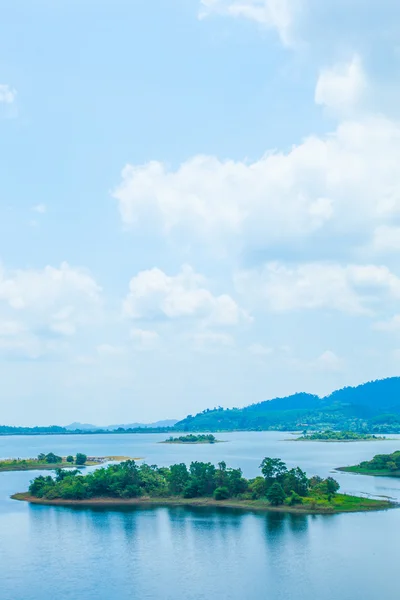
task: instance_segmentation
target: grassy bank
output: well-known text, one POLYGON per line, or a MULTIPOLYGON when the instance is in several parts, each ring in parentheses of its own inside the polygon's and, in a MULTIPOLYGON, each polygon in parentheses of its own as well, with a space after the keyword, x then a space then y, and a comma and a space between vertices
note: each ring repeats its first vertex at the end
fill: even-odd
MULTIPOLYGON (((62 462, 55 463, 41 462, 37 459, 18 459, 0 460, 0 472, 38 470, 55 470, 60 468, 65 469, 73 469, 99 465, 109 462, 118 462, 127 460, 131 457, 119 456, 108 456, 106 457, 91 457, 92 460, 88 459, 84 465, 77 465, 73 463, 67 462, 66 457, 63 457, 62 462)), ((131 460, 139 460, 141 459, 135 458, 131 460)))
POLYGON ((152 498, 146 497, 125 499, 117 498, 94 498, 82 500, 55 499, 51 500, 32 496, 28 493, 19 493, 12 496, 14 500, 24 501, 35 504, 55 506, 94 507, 128 507, 169 506, 207 507, 232 508, 248 511, 264 511, 306 514, 336 514, 348 512, 360 512, 382 510, 397 507, 395 503, 385 500, 378 500, 358 497, 341 494, 337 494, 330 502, 308 498, 304 498, 303 504, 294 506, 283 505, 274 507, 265 500, 243 500, 233 499, 218 501, 211 498, 195 498, 187 499, 179 497, 152 498))
POLYGON ((351 466, 347 467, 342 467, 335 469, 338 471, 348 472, 353 473, 372 476, 399 478, 400 476, 400 470, 396 470, 394 471, 385 469, 379 470, 374 470, 357 466, 351 466))

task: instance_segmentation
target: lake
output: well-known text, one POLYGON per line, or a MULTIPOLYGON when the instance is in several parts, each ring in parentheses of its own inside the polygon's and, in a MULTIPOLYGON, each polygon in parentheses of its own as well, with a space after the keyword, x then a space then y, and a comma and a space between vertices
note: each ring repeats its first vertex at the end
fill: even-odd
MULTIPOLYGON (((400 555, 400 509, 381 512, 322 516, 247 513, 226 509, 155 508, 137 509, 93 509, 33 506, 9 499, 12 493, 26 491, 30 480, 40 472, 0 472, 0 600, 146 600, 262 600, 353 600, 357 598, 364 600, 397 600, 399 596, 397 573, 400 555)), ((389 453, 400 449, 400 438, 388 441, 345 443, 293 442, 290 434, 279 432, 217 434, 228 443, 211 445, 166 445, 157 443, 167 438, 165 434, 0 437, 0 458, 35 456, 41 452, 52 451, 60 455, 83 452, 89 455, 123 455, 143 458, 150 464, 166 465, 194 460, 217 462, 224 460, 232 467, 241 467, 246 477, 257 476, 260 462, 264 456, 281 457, 289 467, 298 465, 310 475, 328 476, 335 467, 358 463, 378 453, 389 453)), ((343 473, 334 473, 344 492, 390 497, 400 501, 400 480, 343 473)))

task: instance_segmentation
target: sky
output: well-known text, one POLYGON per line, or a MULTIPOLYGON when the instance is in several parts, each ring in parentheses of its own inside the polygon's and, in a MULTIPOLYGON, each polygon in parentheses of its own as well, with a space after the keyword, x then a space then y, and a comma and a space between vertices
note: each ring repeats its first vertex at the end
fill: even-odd
POLYGON ((238 407, 299 391, 326 394, 337 388, 400 373, 400 6, 397 0, 82 0, 2 0, 0 30, 0 423, 13 425, 64 424, 75 421, 103 424, 182 418, 211 406, 238 407))

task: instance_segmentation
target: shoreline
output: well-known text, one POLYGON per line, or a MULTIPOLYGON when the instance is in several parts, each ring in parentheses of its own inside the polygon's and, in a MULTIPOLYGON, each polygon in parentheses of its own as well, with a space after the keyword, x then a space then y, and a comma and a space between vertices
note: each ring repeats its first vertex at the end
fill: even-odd
POLYGON ((59 463, 49 463, 27 464, 8 464, 10 465, 0 467, 0 473, 4 472, 23 471, 40 471, 45 470, 68 469, 82 469, 86 467, 105 465, 109 462, 122 462, 128 460, 143 460, 142 456, 133 458, 122 456, 108 456, 106 457, 90 457, 94 460, 89 460, 83 465, 78 465, 65 462, 59 463))
POLYGON ((194 498, 188 499, 177 497, 154 498, 146 497, 125 499, 117 498, 94 498, 82 500, 55 499, 51 500, 32 496, 28 493, 18 493, 11 496, 11 499, 37 505, 92 508, 96 507, 107 508, 135 507, 140 508, 165 506, 170 507, 184 506, 191 507, 226 508, 239 509, 245 511, 290 513, 295 514, 315 514, 326 515, 384 510, 398 507, 398 504, 387 500, 381 500, 338 494, 337 498, 341 500, 356 501, 352 507, 351 503, 344 507, 339 505, 321 506, 300 505, 292 506, 281 505, 273 506, 262 500, 228 500, 218 501, 211 498, 194 498))
POLYGON ((350 473, 361 475, 380 477, 400 478, 400 470, 396 471, 390 471, 386 470, 378 471, 370 471, 362 469, 358 469, 350 466, 351 467, 339 467, 334 470, 336 471, 350 473))

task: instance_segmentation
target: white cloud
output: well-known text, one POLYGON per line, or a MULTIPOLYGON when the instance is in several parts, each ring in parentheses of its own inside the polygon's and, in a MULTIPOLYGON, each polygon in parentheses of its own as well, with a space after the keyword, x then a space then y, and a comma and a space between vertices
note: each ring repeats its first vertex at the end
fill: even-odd
POLYGON ((160 340, 160 336, 156 331, 139 329, 132 329, 130 333, 131 339, 139 346, 143 349, 151 349, 155 347, 159 344, 160 340))
POLYGON ((337 356, 334 352, 329 350, 324 352, 319 356, 315 362, 316 367, 324 371, 337 372, 343 370, 344 364, 343 360, 337 356))
POLYGON ((25 327, 21 322, 12 320, 2 320, 0 323, 0 337, 13 337, 20 334, 25 332, 25 327))
POLYGON ((280 312, 302 309, 312 310, 319 309, 330 309, 352 314, 373 314, 375 304, 382 303, 384 298, 400 299, 400 279, 385 266, 367 265, 350 265, 344 266, 333 263, 309 263, 297 265, 291 267, 281 263, 276 262, 266 264, 263 268, 245 271, 236 276, 236 288, 243 293, 252 295, 265 303, 266 307, 270 310, 280 312))
POLYGON ((354 107, 359 103, 366 88, 367 84, 360 57, 355 55, 350 62, 335 65, 330 68, 325 68, 321 70, 316 87, 315 94, 315 102, 340 113, 344 112, 354 107))
POLYGON ((114 192, 123 222, 130 227, 145 227, 194 243, 206 240, 209 246, 222 245, 228 247, 230 253, 247 248, 264 248, 276 245, 288 247, 302 239, 308 244, 313 244, 313 235, 324 231, 324 240, 342 245, 344 236, 350 245, 357 236, 372 236, 377 226, 391 225, 396 215, 400 214, 400 175, 397 158, 400 154, 400 123, 381 117, 370 116, 359 120, 346 121, 340 124, 334 133, 323 137, 310 136, 287 153, 271 153, 252 163, 228 160, 221 161, 214 157, 198 156, 186 161, 176 170, 169 170, 163 163, 153 162, 140 166, 126 166, 122 174, 122 182, 114 192))
POLYGON ((375 329, 380 331, 391 332, 396 332, 400 331, 400 314, 393 316, 390 320, 376 322, 373 327, 375 329))
POLYGON ((230 335, 221 333, 211 332, 204 332, 200 333, 194 334, 192 338, 194 342, 195 350, 217 350, 222 347, 230 347, 234 345, 234 339, 230 335))
POLYGON ((14 102, 17 94, 16 90, 5 84, 0 84, 0 103, 11 104, 14 102))
POLYGON ((269 28, 276 29, 283 44, 288 46, 293 44, 293 30, 296 18, 301 9, 303 4, 303 0, 201 0, 200 19, 214 14, 228 16, 239 18, 244 18, 258 23, 265 27, 269 28))
POLYGON ((235 325, 243 318, 247 317, 230 296, 226 295, 215 296, 205 287, 206 283, 204 277, 198 274, 186 264, 176 276, 169 276, 159 269, 155 268, 141 272, 130 280, 129 293, 124 302, 123 308, 126 316, 136 319, 147 318, 153 319, 166 318, 170 319, 189 318, 201 319, 209 325, 235 325))
POLYGON ((122 354, 123 354, 124 350, 121 346, 117 346, 109 344, 102 344, 98 346, 97 345, 96 350, 98 355, 103 357, 118 356, 122 354))
POLYGON ((101 289, 90 275, 83 270, 70 267, 67 263, 63 263, 59 268, 48 266, 41 270, 28 269, 9 272, 0 268, 0 315, 4 315, 4 319, 13 321, 12 316, 17 313, 22 327, 28 331, 44 331, 57 333, 66 336, 72 336, 76 331, 78 326, 90 321, 100 305, 100 299, 101 289))
POLYGON ((273 353, 273 349, 269 347, 267 347, 262 344, 258 343, 253 343, 255 344, 250 345, 248 349, 248 351, 252 354, 256 356, 265 356, 269 355, 273 353))
POLYGON ((374 232, 373 239, 373 249, 377 251, 382 253, 389 252, 400 251, 400 227, 396 226, 391 226, 383 225, 376 228, 374 232))
POLYGON ((44 204, 37 204, 31 209, 35 212, 42 214, 46 213, 47 209, 46 205, 44 204))

